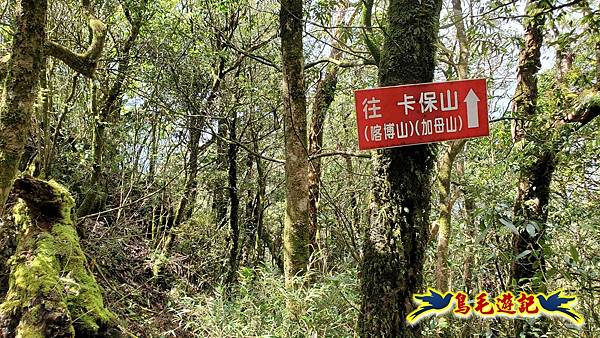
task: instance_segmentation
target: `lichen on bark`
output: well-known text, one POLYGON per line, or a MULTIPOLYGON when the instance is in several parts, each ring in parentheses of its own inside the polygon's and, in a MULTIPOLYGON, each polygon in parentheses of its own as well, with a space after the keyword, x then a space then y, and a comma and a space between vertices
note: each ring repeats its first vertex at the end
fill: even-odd
MULTIPOLYGON (((413 307, 411 300, 412 294, 420 290, 423 278, 422 269, 428 235, 431 194, 431 179, 436 152, 433 145, 419 145, 415 146, 378 150, 372 154, 373 168, 373 180, 370 207, 370 223, 365 232, 361 287, 363 293, 359 326, 361 337, 420 337, 419 328, 409 328, 405 318, 413 307)), ((431 82, 433 78, 435 49, 442 1, 436 0, 411 1, 407 0, 390 0, 387 15, 386 39, 381 54, 379 73, 379 86, 385 86, 425 82, 431 82)))
POLYGON ((309 164, 307 150, 307 126, 303 47, 302 37, 303 33, 303 0, 282 0, 280 14, 281 43, 283 75, 284 131, 286 160, 285 164, 286 188, 286 211, 284 227, 284 272, 287 287, 295 286, 296 277, 305 273, 307 268, 309 256, 308 242, 309 234, 308 228, 309 212, 309 193, 307 177, 309 164))
POLYGON ((18 174, 18 166, 25 147, 25 142, 30 130, 34 104, 37 96, 37 88, 45 60, 45 56, 53 56, 60 59, 76 71, 88 77, 92 77, 103 48, 107 30, 106 25, 92 15, 88 2, 85 10, 90 18, 89 25, 93 33, 92 42, 86 52, 82 54, 75 53, 60 45, 46 40, 46 26, 48 1, 18 0, 15 7, 14 33, 11 52, 10 56, 3 56, 0 60, 0 80, 4 81, 0 103, 0 217, 4 212, 4 205, 10 192, 14 179, 18 174))
POLYGON ((46 41, 44 47, 46 51, 46 54, 52 56, 61 60, 71 68, 81 74, 87 77, 92 78, 96 68, 97 63, 101 55, 104 46, 104 42, 107 34, 107 26, 101 21, 97 19, 90 14, 90 18, 88 24, 92 32, 92 41, 87 50, 83 53, 76 53, 57 43, 50 41, 46 41))
POLYGON ((0 217, 4 210, 4 206, 12 186, 25 145, 26 138, 29 133, 33 108, 37 95, 37 88, 41 71, 43 66, 43 44, 46 34, 45 30, 47 5, 46 1, 21 0, 17 2, 14 25, 14 32, 10 57, 3 57, 6 71, 1 75, 5 76, 0 105, 0 217))
POLYGON ((87 266, 87 260, 81 248, 71 213, 74 206, 74 201, 69 192, 61 185, 52 181, 48 182, 29 177, 16 179, 14 190, 21 199, 13 209, 14 218, 20 234, 16 251, 9 261, 10 270, 9 289, 4 301, 0 306, 0 331, 3 335, 22 337, 63 337, 86 336, 106 336, 112 334, 116 317, 104 304, 101 289, 87 266))

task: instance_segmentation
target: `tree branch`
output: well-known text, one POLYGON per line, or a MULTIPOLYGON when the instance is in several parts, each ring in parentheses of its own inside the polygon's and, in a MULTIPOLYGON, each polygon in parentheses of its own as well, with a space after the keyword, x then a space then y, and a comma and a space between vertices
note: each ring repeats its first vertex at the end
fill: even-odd
POLYGON ((361 66, 372 65, 377 65, 376 61, 374 60, 355 61, 353 62, 348 61, 344 61, 332 58, 327 58, 323 59, 317 60, 316 61, 305 64, 305 70, 320 64, 323 63, 331 63, 336 65, 341 68, 348 68, 361 66))
POLYGON ((46 54, 61 60, 71 68, 81 74, 89 78, 92 77, 103 49, 107 31, 106 24, 90 15, 89 26, 93 32, 92 41, 85 53, 81 54, 73 52, 61 45, 51 41, 46 41, 45 46, 45 50, 46 54))
POLYGON ((600 114, 600 93, 596 92, 589 93, 584 93, 581 98, 575 109, 575 112, 566 116, 563 121, 567 123, 577 122, 583 125, 587 124, 600 114))
POLYGON ((313 155, 309 157, 309 160, 313 160, 319 158, 333 156, 339 155, 343 156, 347 156, 363 158, 371 158, 371 155, 367 153, 357 153, 342 151, 333 151, 325 153, 320 153, 313 155))
MULTIPOLYGON (((131 51, 139 35, 143 21, 142 9, 138 14, 137 18, 134 20, 131 15, 128 7, 124 6, 122 7, 131 26, 130 34, 123 46, 121 51, 122 55, 118 63, 118 73, 116 78, 106 97, 106 99, 101 110, 104 119, 108 118, 111 113, 116 109, 117 103, 121 96, 123 91, 123 85, 129 73, 130 65, 130 57, 131 51)), ((147 0, 139 2, 143 9, 146 6, 147 0)))
POLYGON ((379 65, 381 52, 379 47, 371 40, 371 35, 373 34, 372 23, 372 12, 374 0, 362 0, 363 6, 362 23, 365 28, 363 28, 363 35, 365 43, 371 54, 376 64, 379 65))

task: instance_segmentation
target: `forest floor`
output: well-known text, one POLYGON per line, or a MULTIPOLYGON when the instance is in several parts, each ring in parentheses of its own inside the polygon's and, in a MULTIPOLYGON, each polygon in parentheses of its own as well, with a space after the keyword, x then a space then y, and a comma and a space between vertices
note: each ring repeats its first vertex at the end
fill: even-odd
POLYGON ((131 230, 136 227, 108 227, 104 221, 99 219, 80 222, 85 237, 82 243, 99 284, 104 288, 106 305, 116 313, 121 321, 121 329, 129 334, 141 337, 197 337, 258 336, 302 337, 307 336, 354 336, 359 309, 359 299, 357 271, 351 270, 320 278, 309 287, 293 292, 285 289, 283 275, 270 266, 256 269, 241 267, 238 282, 233 292, 228 293, 219 280, 208 280, 211 276, 189 273, 198 269, 192 265, 203 257, 202 252, 198 252, 196 257, 175 253, 167 258, 163 257, 162 268, 156 273, 158 261, 152 251, 143 229, 131 230), (300 306, 300 315, 294 318, 286 312, 286 303, 292 301, 300 306))

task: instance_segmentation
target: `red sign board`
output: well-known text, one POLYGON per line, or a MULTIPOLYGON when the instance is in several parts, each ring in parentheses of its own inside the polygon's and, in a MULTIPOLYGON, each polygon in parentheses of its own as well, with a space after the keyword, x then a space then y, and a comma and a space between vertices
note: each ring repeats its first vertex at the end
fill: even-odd
POLYGON ((359 144, 361 150, 401 146, 484 136, 489 135, 488 109, 486 83, 486 79, 476 79, 434 83, 415 84, 359 90, 355 91, 355 101, 357 117, 359 144))

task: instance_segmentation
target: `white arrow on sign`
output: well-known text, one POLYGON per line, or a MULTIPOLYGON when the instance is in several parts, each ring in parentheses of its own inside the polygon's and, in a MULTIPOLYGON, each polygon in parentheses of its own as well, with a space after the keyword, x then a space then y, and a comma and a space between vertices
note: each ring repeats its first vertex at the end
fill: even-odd
POLYGON ((478 108, 478 103, 480 100, 473 90, 471 88, 464 100, 467 104, 467 114, 468 128, 475 128, 479 127, 478 108))

